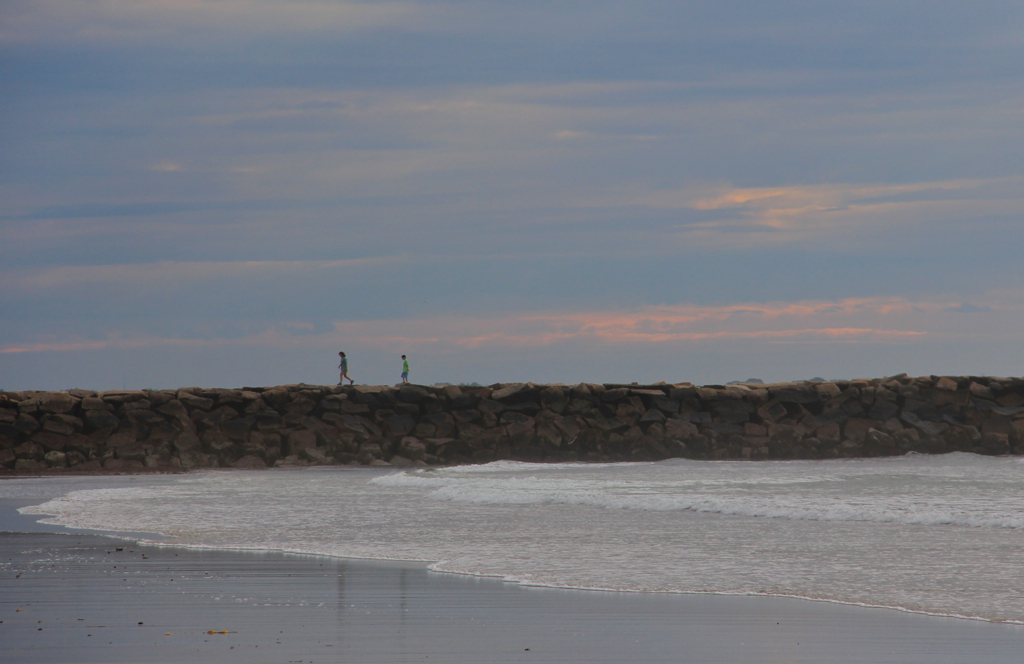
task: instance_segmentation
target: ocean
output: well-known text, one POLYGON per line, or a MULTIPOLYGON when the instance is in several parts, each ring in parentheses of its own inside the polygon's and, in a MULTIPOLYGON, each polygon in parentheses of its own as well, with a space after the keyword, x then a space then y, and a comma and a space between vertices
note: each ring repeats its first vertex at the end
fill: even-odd
POLYGON ((1000 622, 1024 622, 1024 459, 957 454, 820 461, 711 461, 671 460, 654 463, 580 464, 535 464, 506 461, 477 466, 406 470, 327 467, 268 471, 202 471, 184 475, 22 479, 0 482, 0 499, 46 501, 20 510, 23 514, 45 515, 44 523, 102 532, 149 533, 146 539, 162 545, 221 549, 268 550, 362 559, 421 561, 435 572, 493 577, 524 585, 625 591, 784 596, 1000 622))

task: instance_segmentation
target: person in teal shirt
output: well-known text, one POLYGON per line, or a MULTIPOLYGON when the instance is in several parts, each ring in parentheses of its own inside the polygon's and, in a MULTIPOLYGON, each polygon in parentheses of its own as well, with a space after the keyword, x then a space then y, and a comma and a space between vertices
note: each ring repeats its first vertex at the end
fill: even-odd
POLYGON ((401 357, 403 361, 403 367, 401 376, 403 384, 408 384, 409 382, 408 378, 409 374, 409 363, 404 353, 401 357))
POLYGON ((339 365, 340 375, 340 379, 338 385, 342 385, 345 378, 350 379, 350 384, 354 384, 354 381, 348 375, 348 364, 346 354, 343 352, 339 352, 340 361, 339 365))

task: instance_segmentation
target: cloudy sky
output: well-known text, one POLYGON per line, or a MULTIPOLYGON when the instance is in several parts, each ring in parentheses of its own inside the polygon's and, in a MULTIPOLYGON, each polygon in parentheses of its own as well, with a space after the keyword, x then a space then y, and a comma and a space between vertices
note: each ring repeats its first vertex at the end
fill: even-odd
POLYGON ((1024 375, 1024 6, 1018 1, 625 1, 5 0, 0 15, 0 389, 120 388, 335 383, 338 350, 346 350, 357 383, 397 383, 402 352, 410 356, 413 382, 723 382, 757 377, 767 381, 935 374, 1024 375))

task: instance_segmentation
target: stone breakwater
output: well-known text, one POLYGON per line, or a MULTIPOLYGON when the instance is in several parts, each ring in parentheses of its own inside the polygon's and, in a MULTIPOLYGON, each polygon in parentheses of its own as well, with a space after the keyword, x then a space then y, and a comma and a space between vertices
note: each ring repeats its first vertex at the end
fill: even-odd
POLYGON ((290 385, 264 388, 116 391, 0 392, 0 464, 5 472, 130 470, 134 469, 249 468, 337 464, 406 466, 481 463, 502 459, 529 461, 639 461, 680 457, 698 459, 814 459, 960 451, 991 455, 1024 454, 1024 378, 898 376, 882 379, 774 384, 690 385, 583 384, 575 385, 498 384, 491 386, 338 386, 290 385))

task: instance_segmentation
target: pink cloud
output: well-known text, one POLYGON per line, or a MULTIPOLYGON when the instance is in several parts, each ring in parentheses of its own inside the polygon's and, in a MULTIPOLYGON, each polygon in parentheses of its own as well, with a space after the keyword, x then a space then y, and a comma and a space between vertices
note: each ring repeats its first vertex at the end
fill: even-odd
POLYGON ((733 340, 770 343, 890 343, 912 340, 943 329, 942 317, 952 304, 946 301, 914 302, 898 298, 857 298, 837 301, 750 303, 706 307, 686 305, 644 307, 629 311, 550 311, 487 317, 453 316, 400 320, 369 320, 336 322, 332 331, 319 334, 293 334, 313 327, 301 321, 286 323, 243 338, 180 339, 123 335, 102 340, 52 339, 0 347, 0 353, 64 352, 174 345, 206 346, 236 344, 269 347, 324 347, 342 343, 384 348, 410 348, 461 349, 489 347, 535 347, 577 342, 626 347, 652 344, 704 343, 733 340))

